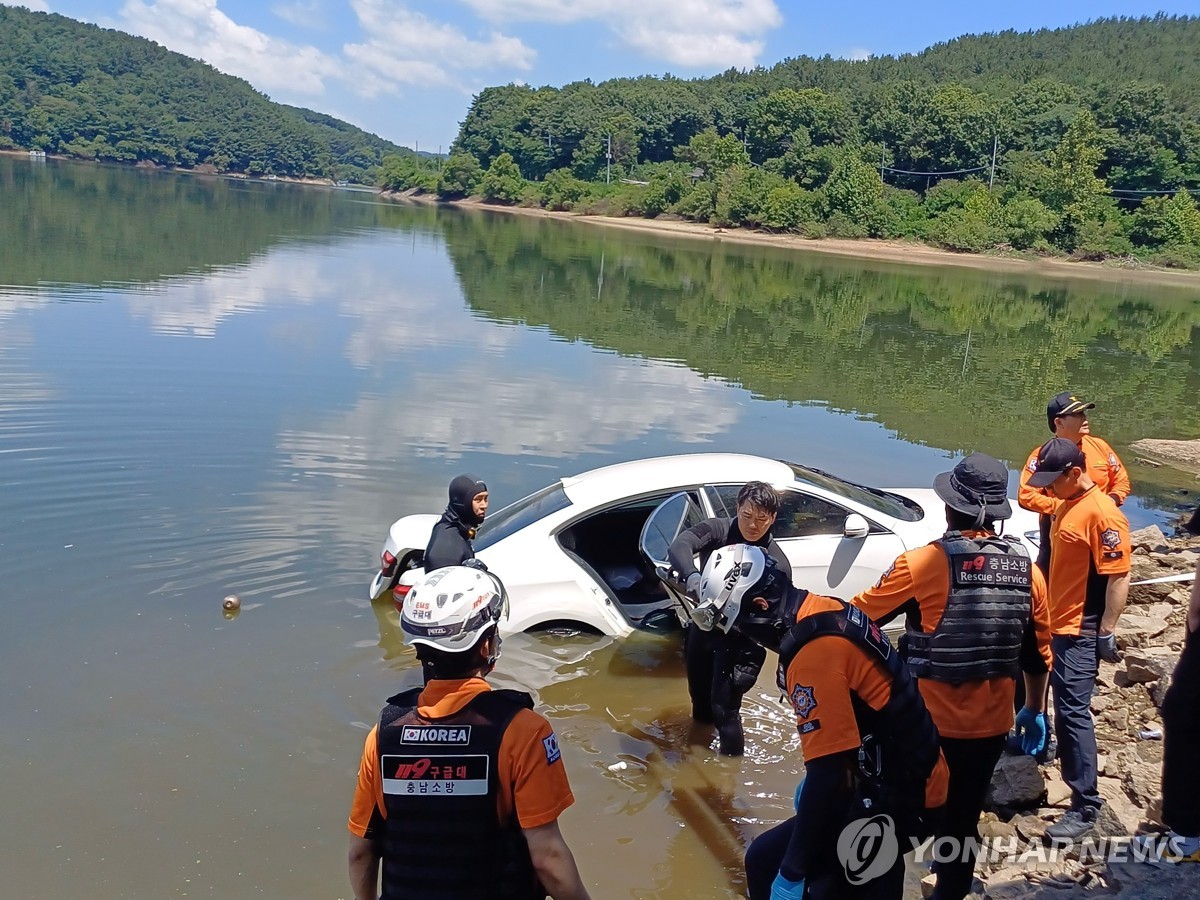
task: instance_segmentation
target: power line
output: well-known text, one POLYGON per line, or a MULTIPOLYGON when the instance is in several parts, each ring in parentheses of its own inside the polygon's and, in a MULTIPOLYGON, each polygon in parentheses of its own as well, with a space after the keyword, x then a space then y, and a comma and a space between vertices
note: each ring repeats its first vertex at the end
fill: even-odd
POLYGON ((1110 188, 1110 193, 1117 194, 1150 195, 1163 195, 1168 194, 1173 195, 1181 191, 1190 194, 1200 194, 1200 188, 1192 189, 1181 187, 1180 188, 1170 189, 1144 190, 1110 188))
POLYGON ((990 167, 985 165, 979 167, 964 169, 943 171, 920 172, 908 170, 903 170, 885 166, 881 166, 881 171, 885 171, 897 174, 902 174, 918 176, 942 176, 971 173, 986 170, 990 167))

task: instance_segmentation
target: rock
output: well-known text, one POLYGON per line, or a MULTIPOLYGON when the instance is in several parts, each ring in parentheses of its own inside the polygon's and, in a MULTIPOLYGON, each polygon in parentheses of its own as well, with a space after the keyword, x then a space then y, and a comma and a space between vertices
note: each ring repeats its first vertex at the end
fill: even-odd
POLYGON ((1169 549, 1165 535, 1158 526, 1153 524, 1130 533, 1130 542, 1133 548, 1141 548, 1150 553, 1163 553, 1169 549))
POLYGON ((1168 678, 1175 668, 1179 655, 1168 649, 1156 648, 1140 648, 1127 650, 1124 657, 1126 676, 1131 683, 1146 684, 1168 678))
POLYGON ((1102 807, 1096 823, 1095 834, 1099 836, 1115 837, 1133 835, 1136 831, 1137 824, 1141 816, 1140 808, 1132 806, 1128 801, 1119 799, 1115 802, 1108 802, 1102 807))
POLYGON ((998 820, 996 821, 981 821, 978 826, 978 831, 981 838, 998 839, 1002 839, 1006 840, 1017 835, 1017 830, 1012 824, 998 820))
POLYGON ((922 898, 928 898, 932 895, 936 885, 936 877, 932 872, 922 877, 920 884, 922 898))
POLYGON ((1047 793, 1046 802, 1048 806, 1061 807, 1068 805, 1071 797, 1071 790, 1062 779, 1059 767, 1055 766, 1049 769, 1046 776, 1046 783, 1047 793))
POLYGON ((1024 755, 1002 757, 994 770, 985 805, 986 809, 1015 810, 1028 809, 1037 805, 1045 795, 1046 789, 1045 780, 1035 760, 1031 757, 1024 755))
POLYGON ((1020 837, 1026 841, 1040 841, 1049 823, 1036 815, 1014 816, 1009 823, 1020 837))
POLYGON ((1162 610, 1156 602, 1140 607, 1138 613, 1126 614, 1121 617, 1116 633, 1118 648, 1123 651, 1134 649, 1161 642, 1156 640, 1167 630, 1171 609, 1162 610))

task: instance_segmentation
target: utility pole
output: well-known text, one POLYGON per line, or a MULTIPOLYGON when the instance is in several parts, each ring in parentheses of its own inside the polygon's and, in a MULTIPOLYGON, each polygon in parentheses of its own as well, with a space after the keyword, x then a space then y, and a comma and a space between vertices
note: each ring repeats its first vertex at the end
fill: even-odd
POLYGON ((991 170, 989 180, 989 190, 991 192, 994 181, 998 143, 998 135, 994 135, 993 151, 991 165, 991 170))
POLYGON ((611 140, 612 136, 609 132, 607 136, 606 157, 606 184, 610 183, 611 179, 611 167, 612 155, 611 140))
POLYGON ((886 148, 881 149, 881 160, 880 171, 881 181, 885 180, 884 179, 885 163, 886 151, 886 148))

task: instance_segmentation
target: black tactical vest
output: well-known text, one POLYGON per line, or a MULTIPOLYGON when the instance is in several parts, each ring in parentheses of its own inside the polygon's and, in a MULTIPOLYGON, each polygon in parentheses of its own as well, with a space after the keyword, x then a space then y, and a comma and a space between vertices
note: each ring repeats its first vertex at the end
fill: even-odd
POLYGON ((938 541, 947 555, 950 571, 950 593, 941 619, 933 632, 925 633, 910 627, 903 643, 906 661, 914 676, 953 684, 999 677, 1017 677, 1020 672, 1019 658, 1024 629, 1031 615, 1032 564, 1023 545, 1000 535, 973 539, 953 530, 938 541))
POLYGON ((925 836, 931 833, 931 823, 925 819, 925 785, 940 756, 939 735, 913 679, 900 656, 876 624, 859 609, 842 602, 842 609, 816 613, 795 623, 784 638, 779 651, 778 684, 787 693, 787 670, 795 656, 804 645, 817 637, 835 636, 850 640, 883 665, 891 681, 890 699, 881 709, 875 710, 853 694, 852 699, 860 737, 858 784, 862 798, 875 804, 875 809, 892 815, 901 835, 925 836))
POLYGON ((547 897, 535 876, 526 843, 516 821, 500 822, 497 809, 499 751, 505 730, 519 710, 534 707, 529 694, 506 690, 483 691, 460 711, 442 719, 428 719, 416 713, 420 688, 391 697, 381 715, 378 732, 378 752, 386 816, 383 835, 383 900, 527 900, 547 897))

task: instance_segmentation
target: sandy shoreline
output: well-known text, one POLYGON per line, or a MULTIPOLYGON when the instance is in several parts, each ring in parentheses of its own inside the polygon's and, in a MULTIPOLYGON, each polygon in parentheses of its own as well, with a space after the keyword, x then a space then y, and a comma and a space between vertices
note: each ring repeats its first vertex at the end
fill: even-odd
POLYGON ((1148 266, 1135 268, 1114 264, 1047 258, 1008 257, 954 252, 914 242, 870 239, 807 238, 792 234, 775 234, 744 229, 725 229, 699 223, 661 218, 651 219, 585 215, 541 209, 489 204, 477 199, 445 200, 426 194, 383 192, 381 197, 402 201, 480 209, 518 215, 584 222, 600 226, 719 242, 776 247, 792 250, 923 266, 953 266, 984 270, 1030 274, 1046 277, 1064 277, 1200 288, 1200 272, 1157 268, 1148 266))

